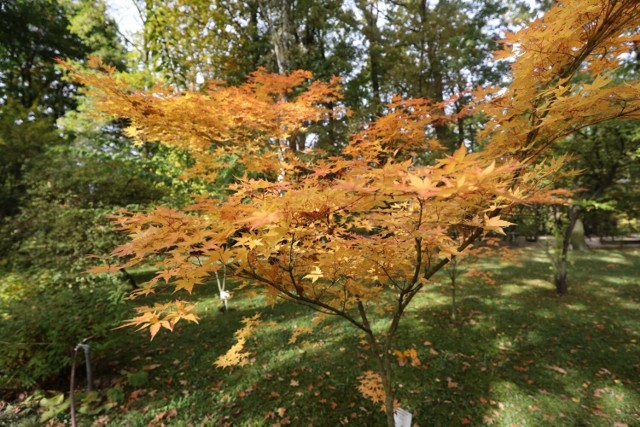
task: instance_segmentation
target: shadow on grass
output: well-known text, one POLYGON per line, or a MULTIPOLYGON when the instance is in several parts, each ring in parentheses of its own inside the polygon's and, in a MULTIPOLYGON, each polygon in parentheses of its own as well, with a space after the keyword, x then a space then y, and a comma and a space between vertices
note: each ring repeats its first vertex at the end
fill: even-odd
MULTIPOLYGON (((454 329, 449 319, 451 306, 444 302, 449 291, 446 285, 431 286, 409 315, 410 320, 404 324, 403 331, 425 330, 424 339, 434 351, 427 360, 430 366, 422 375, 422 380, 430 385, 423 388, 424 397, 416 410, 428 425, 489 424, 499 419, 501 425, 611 425, 615 422, 624 422, 630 425, 640 425, 640 408, 637 404, 640 394, 640 362, 638 326, 640 322, 637 253, 626 253, 623 261, 612 271, 611 261, 603 261, 586 254, 578 257, 574 266, 571 294, 561 298, 554 296, 552 284, 539 279, 546 270, 540 262, 528 259, 522 267, 506 266, 496 269, 499 286, 468 285, 465 291, 464 311, 466 315, 465 323, 454 329), (609 273, 618 280, 605 280, 609 273)), ((412 336, 399 340, 409 345, 416 338, 412 336)))
MULTIPOLYGON (((311 326, 312 313, 302 307, 285 303, 266 308, 261 298, 230 300, 232 310, 222 314, 215 284, 195 288, 192 300, 198 301, 199 325, 179 323, 173 333, 160 332, 152 342, 147 336, 128 329, 116 330, 111 343, 112 353, 102 361, 105 384, 119 376, 128 397, 137 387, 145 390, 138 400, 125 404, 109 425, 146 426, 162 413, 175 408, 177 412, 170 425, 185 425, 190 421, 205 421, 211 425, 233 425, 260 426, 290 421, 293 425, 339 425, 346 420, 352 425, 385 425, 383 413, 357 391, 358 376, 371 367, 359 343, 361 339, 352 327, 339 319, 329 318, 321 322, 313 332, 299 336, 295 343, 289 343, 295 326, 311 326), (214 366, 214 361, 236 342, 232 335, 242 326, 241 319, 260 312, 263 324, 247 345, 252 361, 248 366, 222 370, 214 366), (123 372, 140 371, 152 367, 146 384, 136 387, 126 383, 123 372)), ((147 300, 145 304, 171 297, 166 293, 147 300)))

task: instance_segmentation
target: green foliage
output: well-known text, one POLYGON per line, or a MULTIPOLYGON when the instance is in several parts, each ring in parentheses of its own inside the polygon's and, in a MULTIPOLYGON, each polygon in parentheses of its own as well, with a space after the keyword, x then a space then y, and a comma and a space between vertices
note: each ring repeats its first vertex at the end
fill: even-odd
POLYGON ((86 337, 93 336, 94 353, 100 355, 104 339, 121 320, 130 314, 123 303, 123 297, 129 288, 116 278, 92 278, 85 276, 66 278, 62 274, 45 270, 39 270, 31 275, 5 274, 0 278, 0 335, 2 342, 0 346, 0 382, 8 387, 30 387, 47 380, 53 380, 59 375, 68 375, 72 351, 76 344, 86 337))
POLYGON ((59 0, 65 11, 69 24, 68 29, 70 33, 80 38, 87 48, 89 55, 96 56, 119 69, 124 69, 126 64, 125 55, 125 50, 119 41, 118 30, 116 22, 106 14, 106 2, 103 0, 59 0))
POLYGON ((128 384, 132 387, 139 388, 144 386, 148 384, 149 378, 149 373, 143 370, 139 370, 141 371, 126 372, 126 376, 128 384))
POLYGON ((81 39, 69 31, 69 22, 64 9, 57 1, 47 0, 17 0, 3 3, 0 12, 0 99, 4 102, 15 101, 31 111, 51 116, 58 117, 75 104, 71 96, 76 86, 69 82, 62 82, 62 73, 54 64, 54 58, 61 57, 80 60, 89 52, 81 39))
POLYGON ((65 399, 64 393, 60 393, 55 395, 50 398, 42 398, 39 402, 44 411, 40 417, 40 421, 44 423, 45 422, 53 418, 59 414, 67 411, 70 405, 70 401, 65 399))
POLYGON ((36 158, 45 150, 60 143, 61 139, 56 133, 50 118, 36 116, 18 102, 10 101, 0 111, 0 166, 0 223, 4 217, 16 214, 25 194, 26 186, 23 180, 23 176, 31 161, 36 158))
POLYGON ((29 169, 22 178, 23 198, 21 210, 0 224, 0 253, 4 253, 10 265, 17 269, 43 268, 56 270, 66 275, 78 274, 97 262, 86 257, 107 255, 121 240, 121 236, 113 231, 106 216, 117 208, 127 206, 132 209, 159 199, 165 194, 166 185, 160 176, 142 167, 139 158, 110 153, 93 149, 58 146, 31 160, 29 169))
POLYGON ((57 145, 29 160, 29 167, 21 176, 22 193, 21 210, 0 223, 0 247, 4 256, 1 267, 6 273, 0 279, 1 310, 0 336, 4 337, 0 350, 1 381, 12 387, 30 387, 69 372, 71 350, 83 337, 94 336, 96 354, 100 354, 101 340, 129 314, 122 300, 131 285, 124 282, 127 277, 89 276, 84 271, 99 262, 94 256, 107 255, 123 238, 113 230, 106 216, 119 206, 134 209, 163 197, 167 190, 167 182, 155 172, 153 167, 144 167, 144 159, 86 145, 81 147, 57 145))

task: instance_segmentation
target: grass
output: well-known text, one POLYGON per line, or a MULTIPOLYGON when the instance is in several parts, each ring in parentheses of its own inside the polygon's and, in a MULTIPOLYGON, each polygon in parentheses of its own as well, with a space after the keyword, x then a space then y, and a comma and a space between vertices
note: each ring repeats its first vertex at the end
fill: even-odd
MULTIPOLYGON (((523 250, 522 265, 508 265, 489 258, 480 267, 494 272, 497 285, 486 285, 462 278, 461 315, 454 325, 450 319, 450 292, 445 276, 425 290, 406 313, 397 342, 397 349, 416 348, 421 366, 395 366, 400 405, 413 413, 416 426, 492 425, 497 426, 613 426, 640 426, 640 249, 604 250, 576 253, 570 275, 570 295, 560 298, 554 294, 549 261, 541 250, 530 248, 523 250)), ((261 297, 238 294, 231 300, 232 312, 220 313, 216 286, 205 286, 195 289, 193 299, 198 301, 199 324, 180 324, 174 333, 161 332, 153 341, 130 329, 114 330, 104 354, 95 354, 99 394, 97 402, 114 404, 113 409, 85 404, 95 415, 79 415, 79 425, 137 426, 158 425, 185 426, 193 425, 238 426, 290 425, 294 426, 385 425, 381 411, 357 392, 358 376, 373 366, 356 331, 344 322, 331 318, 322 320, 311 333, 301 334, 293 344, 289 342, 296 327, 311 326, 314 315, 304 308, 286 303, 267 308, 261 297), (248 347, 253 353, 251 364, 230 370, 217 369, 212 363, 235 343, 233 333, 241 327, 241 318, 261 313, 264 324, 248 347)), ((34 425, 26 409, 25 416, 13 418, 12 425, 34 425)), ((69 420, 65 412, 54 419, 69 420)), ((170 292, 155 298, 170 298, 170 292)))

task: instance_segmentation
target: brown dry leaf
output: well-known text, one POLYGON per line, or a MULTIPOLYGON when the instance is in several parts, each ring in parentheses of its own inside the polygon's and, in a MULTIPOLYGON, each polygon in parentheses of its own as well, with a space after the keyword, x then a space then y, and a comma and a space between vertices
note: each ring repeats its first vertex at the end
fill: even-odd
POLYGON ((145 389, 139 389, 137 390, 132 391, 129 397, 129 402, 131 402, 137 400, 137 399, 147 393, 145 389))
POLYGON ((107 426, 110 420, 110 417, 106 415, 102 415, 104 416, 100 416, 93 424, 94 427, 103 427, 107 426))
POLYGON ((270 399, 274 399, 280 397, 280 394, 278 392, 274 391, 273 390, 270 394, 270 399))
POLYGON ((162 365, 160 364, 152 364, 148 365, 142 366, 142 370, 146 371, 150 371, 156 369, 162 365))
POLYGON ((563 375, 566 375, 567 373, 567 371, 557 366, 552 366, 549 368, 563 375))
POLYGON ((615 422, 613 426, 614 427, 628 427, 628 424, 619 422, 615 422))
POLYGON ((436 355, 440 354, 439 353, 439 352, 432 348, 429 351, 430 354, 435 356, 436 355))
POLYGON ((176 408, 172 408, 172 409, 158 413, 154 418, 154 422, 157 423, 163 420, 167 420, 173 417, 177 416, 177 410, 176 408))
POLYGON ((290 383, 290 386, 296 387, 299 386, 299 381, 292 379, 290 383))
POLYGON ((284 417, 286 410, 287 409, 283 407, 279 407, 276 411, 278 415, 282 418, 284 417))
POLYGON ((454 389, 458 387, 458 383, 453 381, 452 380, 450 377, 447 377, 447 387, 453 389, 454 389))
POLYGON ((467 425, 471 424, 471 421, 468 416, 466 417, 462 419, 461 418, 460 424, 463 425, 467 425))

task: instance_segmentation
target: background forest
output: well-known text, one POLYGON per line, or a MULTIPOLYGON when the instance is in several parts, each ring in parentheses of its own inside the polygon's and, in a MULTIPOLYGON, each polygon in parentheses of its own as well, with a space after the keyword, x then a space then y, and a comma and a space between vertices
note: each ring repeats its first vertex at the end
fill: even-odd
MULTIPOLYGON (((552 6, 549 2, 509 0, 244 0, 131 0, 143 24, 136 35, 125 35, 107 12, 107 0, 0 0, 0 426, 68 423, 68 386, 73 349, 82 340, 91 336, 97 391, 77 393, 81 425, 323 425, 372 425, 381 410, 358 393, 352 362, 359 350, 346 331, 335 325, 331 333, 309 332, 312 318, 294 308, 273 307, 267 319, 278 320, 278 329, 258 336, 265 353, 253 369, 233 371, 227 378, 213 366, 213 360, 229 348, 242 319, 265 305, 261 295, 231 300, 231 312, 219 312, 218 288, 199 291, 201 323, 147 342, 147 335, 115 328, 135 314, 127 296, 155 273, 150 265, 108 274, 87 274, 127 238, 110 223, 110 215, 121 209, 140 213, 156 206, 185 207, 201 195, 228 196, 228 187, 247 173, 238 156, 227 154, 224 169, 213 182, 183 177, 194 161, 188 152, 151 141, 136 140, 124 131, 130 122, 94 113, 94 100, 56 61, 59 57, 85 71, 92 56, 114 67, 117 78, 134 88, 148 90, 161 83, 176 90, 205 91, 213 81, 239 85, 258 68, 283 75, 306 69, 322 82, 339 76, 344 98, 330 102, 327 109, 344 111, 289 137, 290 150, 303 158, 311 151, 327 157, 340 154, 351 136, 385 113, 395 98, 428 98, 439 104, 459 93, 441 112, 453 115, 467 109, 476 86, 509 85, 509 62, 491 60, 506 32, 516 30, 552 6), (313 343, 326 341, 334 362, 325 366, 313 343), (298 363, 306 354, 313 363, 298 363)), ((415 371, 398 374, 420 425, 639 425, 640 363, 638 356, 639 253, 635 248, 640 227, 640 126, 637 121, 611 121, 579 130, 553 145, 553 155, 567 155, 567 167, 582 172, 565 176, 553 185, 574 191, 570 205, 521 206, 504 218, 513 223, 487 262, 475 254, 450 266, 440 277, 441 286, 420 299, 411 326, 427 335, 416 353, 398 354, 398 366, 410 365, 430 379, 417 387, 415 371), (542 348, 559 341, 557 352, 543 353, 542 348), (500 341, 493 350, 481 347, 490 340, 500 341), (527 314, 542 312, 539 326, 527 314), (584 359, 582 366, 571 358, 576 352, 584 359), (497 281, 506 284, 503 288, 484 284, 497 281), (582 251, 588 245, 606 249, 582 251), (497 380, 491 384, 479 371, 497 380)), ((487 119, 479 113, 436 124, 433 131, 451 156, 463 143, 470 153, 483 151, 484 141, 476 136, 487 119)), ((640 44, 637 49, 626 56, 614 79, 621 82, 640 78, 640 44)), ((432 165, 437 159, 426 152, 421 162, 432 165)))

